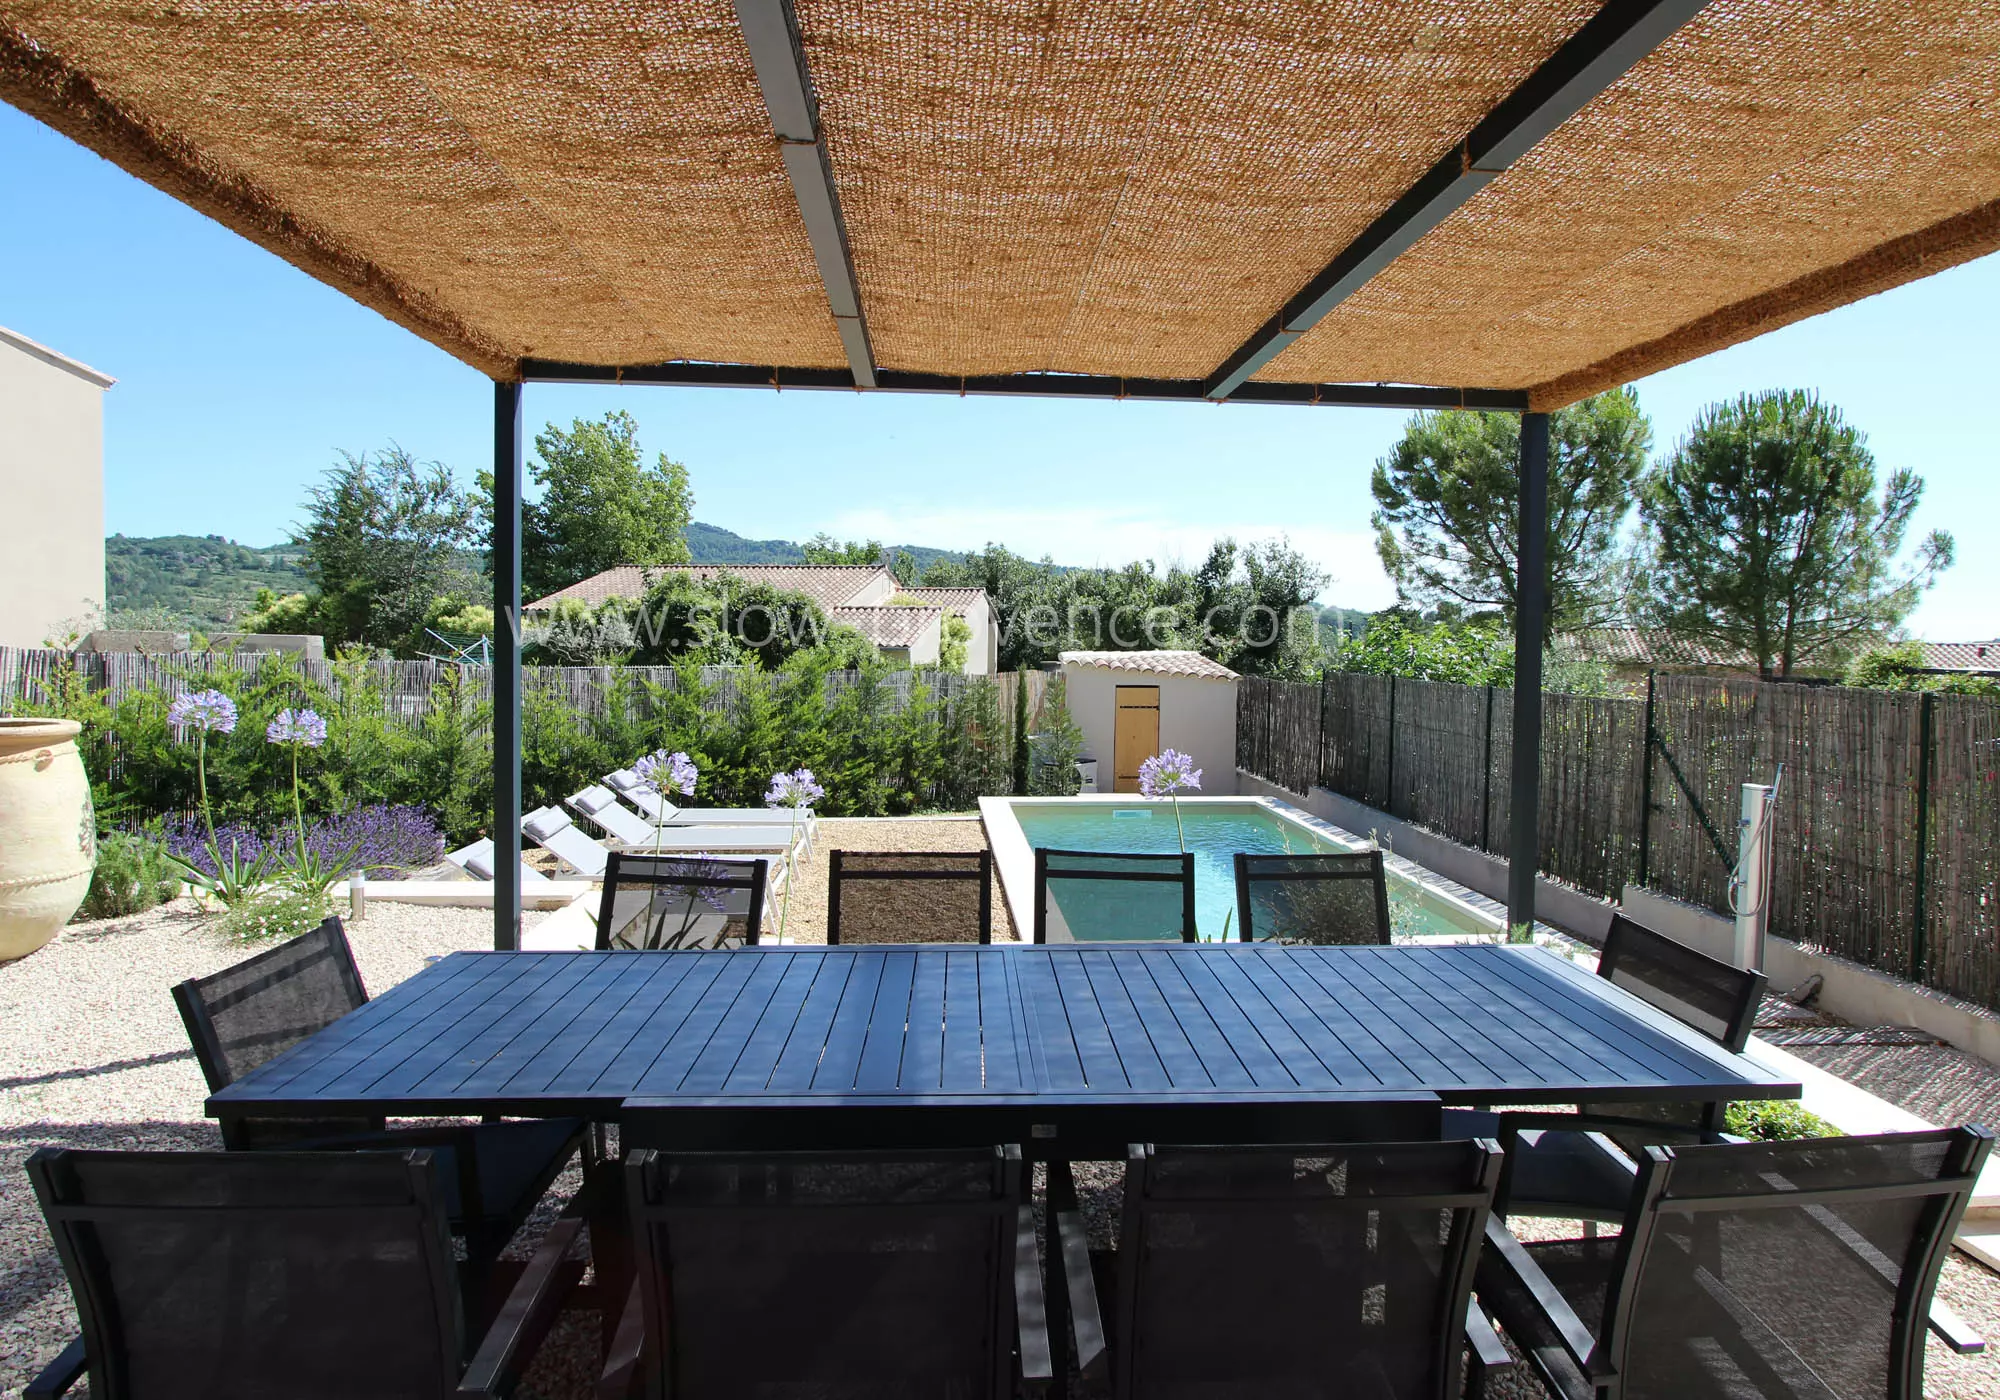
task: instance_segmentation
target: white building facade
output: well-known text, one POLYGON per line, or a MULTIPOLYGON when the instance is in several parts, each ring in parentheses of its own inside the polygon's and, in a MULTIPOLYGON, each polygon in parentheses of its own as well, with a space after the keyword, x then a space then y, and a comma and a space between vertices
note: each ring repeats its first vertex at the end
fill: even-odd
POLYGON ((0 523, 0 646, 37 647, 61 639, 74 627, 86 632, 97 623, 105 604, 103 449, 103 394, 115 382, 98 371, 0 326, 0 501, 6 508, 0 523))

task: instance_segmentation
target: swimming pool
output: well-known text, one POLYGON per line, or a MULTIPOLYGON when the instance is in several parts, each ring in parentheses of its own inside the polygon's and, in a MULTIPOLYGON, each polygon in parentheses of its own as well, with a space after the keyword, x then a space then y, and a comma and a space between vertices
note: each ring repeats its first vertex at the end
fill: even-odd
MULTIPOLYGON (((1234 853, 1337 853, 1356 848, 1289 814, 1284 805, 1264 798, 1183 798, 1178 829, 1172 803, 1101 795, 1075 798, 987 798, 980 805, 1002 884, 1024 940, 1032 923, 1034 847, 1069 850, 1168 854, 1181 850, 1182 833, 1195 861, 1197 929, 1204 941, 1235 935, 1234 853)), ((1492 935, 1499 924, 1392 869, 1388 877, 1392 925, 1396 937, 1492 935)), ((1060 906, 1078 941, 1104 941, 1107 932, 1092 929, 1092 910, 1060 906)))

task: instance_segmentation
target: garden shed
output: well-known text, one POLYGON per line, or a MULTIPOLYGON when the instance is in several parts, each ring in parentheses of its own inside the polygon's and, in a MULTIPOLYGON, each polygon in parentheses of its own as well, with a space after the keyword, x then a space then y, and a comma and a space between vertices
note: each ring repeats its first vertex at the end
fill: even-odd
POLYGON ((1104 652, 1063 652, 1060 658, 1069 712, 1083 734, 1083 758, 1096 761, 1099 791, 1139 792, 1138 767, 1145 759, 1169 747, 1190 755, 1203 773, 1204 794, 1235 795, 1237 673, 1194 650, 1153 650, 1104 652))

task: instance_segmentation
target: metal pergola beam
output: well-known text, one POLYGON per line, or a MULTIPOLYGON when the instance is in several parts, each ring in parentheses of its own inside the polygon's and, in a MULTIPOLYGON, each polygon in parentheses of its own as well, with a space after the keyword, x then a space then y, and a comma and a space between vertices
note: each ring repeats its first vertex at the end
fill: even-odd
POLYGON ((1508 919, 1510 928, 1534 924, 1538 867, 1543 665, 1548 605, 1547 571, 1548 481, 1550 450, 1550 422, 1547 413, 1526 413, 1521 418, 1516 558, 1515 654, 1508 850, 1508 919))
POLYGON ((523 454, 522 384, 496 381, 494 402, 493 517, 491 547, 495 624, 492 668, 493 740, 493 947, 503 951, 519 948, 521 917, 522 680, 520 647, 523 454))
POLYGON ((877 371, 861 302, 846 230, 818 116, 817 104, 791 0, 735 0, 735 6, 836 326, 848 358, 855 386, 876 388, 877 371))
POLYGON ((1258 372, 1513 163, 1665 41, 1703 8, 1708 0, 1607 0, 1602 9, 1292 298, 1220 365, 1205 383, 1205 394, 1217 400, 1240 394, 1258 372))
MULTIPOLYGON (((600 366, 531 359, 520 362, 520 375, 526 382, 642 384, 687 387, 722 387, 850 391, 865 387, 891 392, 967 395, 1208 402, 1203 381, 1044 373, 962 377, 891 370, 876 370, 873 384, 863 387, 847 369, 759 366, 703 362, 676 362, 639 366, 600 366)), ((1234 402, 1405 409, 1459 408, 1522 412, 1529 406, 1526 390, 1375 384, 1308 384, 1253 382, 1232 397, 1234 402)))

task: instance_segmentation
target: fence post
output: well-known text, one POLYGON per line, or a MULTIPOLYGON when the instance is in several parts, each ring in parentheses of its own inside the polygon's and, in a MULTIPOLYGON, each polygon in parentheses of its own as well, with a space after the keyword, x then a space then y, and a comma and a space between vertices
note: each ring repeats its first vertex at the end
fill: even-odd
POLYGON ((1396 793, 1395 776, 1397 700, 1397 678, 1393 673, 1389 678, 1388 747, 1387 766, 1387 780, 1385 796, 1385 806, 1392 816, 1396 814, 1396 793))
POLYGON ((1315 780, 1318 785, 1331 787, 1327 767, 1326 721, 1330 681, 1323 676, 1320 686, 1319 703, 1319 736, 1315 759, 1315 780))
POLYGON ((1642 742, 1642 776, 1640 830, 1637 875, 1637 884, 1643 888, 1648 885, 1650 860, 1650 832, 1653 807, 1652 794, 1652 757, 1654 737, 1656 672, 1649 668, 1647 675, 1647 687, 1644 714, 1644 734, 1642 742))
POLYGON ((1492 771, 1491 762, 1492 750, 1494 687, 1488 683, 1484 688, 1484 733, 1482 771, 1482 803, 1480 837, 1480 847, 1482 851, 1490 851, 1490 804, 1492 771))
POLYGON ((1933 758, 1935 693, 1927 691, 1920 696, 1919 752, 1916 801, 1916 842, 1910 979, 1920 984, 1924 982, 1927 970, 1926 889, 1928 873, 1928 843, 1930 819, 1930 777, 1933 758))

